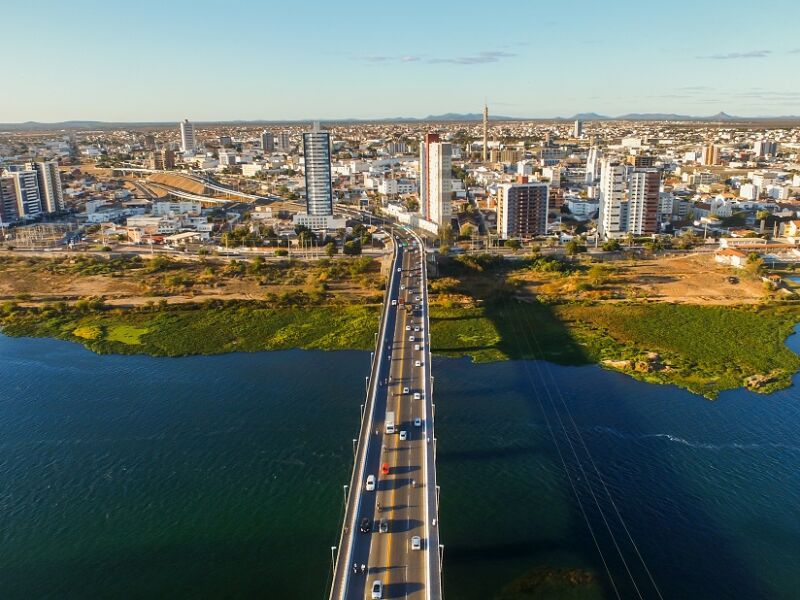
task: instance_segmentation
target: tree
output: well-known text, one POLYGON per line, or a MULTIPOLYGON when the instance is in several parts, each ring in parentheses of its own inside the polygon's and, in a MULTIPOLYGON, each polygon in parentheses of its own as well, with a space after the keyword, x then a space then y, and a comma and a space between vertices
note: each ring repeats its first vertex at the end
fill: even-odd
POLYGON ((325 252, 328 257, 332 257, 337 254, 338 251, 337 246, 335 242, 331 241, 326 244, 325 248, 325 252))
POLYGON ((604 251, 615 252, 621 250, 621 245, 617 239, 611 239, 606 241, 602 243, 602 248, 604 251))
POLYGON ((565 243, 565 251, 568 256, 573 256, 581 252, 586 252, 586 246, 581 244, 579 238, 574 238, 565 243))
POLYGON ((287 249, 281 248, 274 250, 274 252, 275 256, 279 256, 283 257, 288 256, 289 253, 287 249))
POLYGON ((509 248, 515 251, 521 248, 521 242, 517 239, 508 239, 510 240, 506 240, 504 245, 509 248))
POLYGON ((343 254, 352 256, 361 254, 361 245, 359 240, 351 240, 344 243, 343 249, 343 254))
POLYGON ((469 223, 465 223, 460 226, 459 232, 459 237, 469 239, 475 231, 475 229, 473 225, 469 223))
POLYGON ((764 266, 764 260, 757 252, 752 252, 747 255, 746 270, 752 274, 757 275, 763 270, 764 266))

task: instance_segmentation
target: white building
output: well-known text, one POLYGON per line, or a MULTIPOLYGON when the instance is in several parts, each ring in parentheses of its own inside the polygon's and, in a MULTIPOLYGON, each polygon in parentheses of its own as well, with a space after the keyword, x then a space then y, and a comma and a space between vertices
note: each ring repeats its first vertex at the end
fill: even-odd
POLYGON ((199 202, 186 200, 180 201, 159 201, 154 203, 152 207, 152 213, 154 216, 187 215, 200 215, 203 206, 199 202))
POLYGON ((65 205, 60 174, 58 170, 58 163, 55 161, 41 161, 28 164, 29 170, 36 171, 37 179, 41 200, 42 210, 47 213, 59 212, 65 210, 65 205))
POLYGON ((587 158, 586 167, 585 184, 592 185, 599 179, 602 156, 602 152, 597 146, 592 146, 589 150, 587 158))
POLYGON ((450 143, 441 142, 438 134, 426 134, 420 149, 420 209, 423 217, 439 226, 448 223, 452 214, 451 194, 452 190, 452 147, 450 143))
POLYGON ((230 150, 220 149, 218 154, 220 167, 234 166, 236 163, 236 151, 230 150))
POLYGON ((186 118, 180 125, 181 139, 181 151, 187 154, 191 154, 195 152, 197 148, 195 133, 193 124, 188 121, 186 118))
POLYGON ((624 231, 624 221, 622 217, 622 207, 625 190, 625 166, 611 159, 607 159, 602 162, 599 189, 599 207, 598 234, 604 238, 619 237, 624 231))
POLYGON ((16 201, 16 212, 19 218, 24 219, 30 219, 39 216, 42 212, 42 204, 37 175, 35 171, 25 170, 7 171, 6 176, 12 178, 12 184, 16 201))
POLYGON ((333 197, 331 175, 330 140, 329 132, 321 130, 318 122, 314 122, 312 131, 303 133, 307 215, 315 216, 331 216, 333 212, 333 197))
POLYGON ((261 141, 261 148, 264 153, 271 152, 275 151, 275 137, 273 133, 266 130, 262 132, 260 137, 261 141))

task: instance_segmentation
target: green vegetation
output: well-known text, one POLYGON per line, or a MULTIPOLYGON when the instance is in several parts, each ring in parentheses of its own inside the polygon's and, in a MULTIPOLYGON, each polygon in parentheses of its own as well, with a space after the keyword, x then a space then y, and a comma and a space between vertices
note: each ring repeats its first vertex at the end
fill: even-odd
POLYGON ((6 305, 0 313, 0 324, 4 333, 14 336, 52 337, 77 342, 98 353, 141 354, 172 356, 299 348, 312 349, 370 349, 374 342, 373 333, 377 331, 380 309, 376 306, 301 306, 279 307, 263 302, 211 302, 189 305, 150 307, 144 310, 94 309, 80 310, 73 307, 26 309, 6 305))

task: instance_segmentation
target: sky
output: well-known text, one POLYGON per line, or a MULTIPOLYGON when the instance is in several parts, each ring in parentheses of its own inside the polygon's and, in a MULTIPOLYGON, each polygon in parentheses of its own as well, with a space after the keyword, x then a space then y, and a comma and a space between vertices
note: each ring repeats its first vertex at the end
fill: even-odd
POLYGON ((479 113, 486 99, 491 114, 521 117, 567 117, 583 111, 613 116, 635 112, 711 115, 721 111, 740 116, 800 115, 800 38, 796 34, 800 5, 796 0, 773 0, 757 3, 733 0, 672 0, 668 3, 624 0, 516 0, 494 1, 408 0, 396 2, 349 0, 126 0, 39 0, 34 4, 4 0, 0 5, 0 53, 6 67, 0 90, 0 122, 84 120, 119 121, 157 121, 290 120, 413 117, 450 113, 479 113))

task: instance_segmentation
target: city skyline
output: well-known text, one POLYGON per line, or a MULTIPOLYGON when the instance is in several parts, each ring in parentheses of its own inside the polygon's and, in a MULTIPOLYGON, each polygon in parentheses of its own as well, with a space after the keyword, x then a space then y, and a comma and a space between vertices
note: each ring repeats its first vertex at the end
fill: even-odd
MULTIPOLYGON (((517 2, 501 13, 483 10, 481 4, 468 2, 427 5, 412 0, 399 11, 354 1, 342 6, 231 3, 222 10, 210 2, 159 4, 145 0, 126 13, 121 27, 117 7, 89 0, 64 6, 54 2, 41 3, 50 18, 32 21, 21 4, 3 8, 7 22, 19 24, 0 37, 0 52, 9 57, 24 48, 27 68, 14 74, 23 83, 5 100, 0 122, 91 120, 106 121, 178 121, 187 116, 194 121, 376 119, 479 112, 487 99, 492 113, 514 117, 549 118, 590 111, 613 116, 629 113, 675 113, 704 116, 721 112, 749 117, 796 115, 800 86, 790 75, 800 62, 800 43, 792 41, 792 18, 777 19, 767 27, 745 32, 741 24, 752 7, 740 1, 728 3, 723 13, 710 3, 675 2, 670 10, 626 1, 600 6, 581 0, 572 0, 555 12, 517 2), (134 43, 121 44, 124 32, 136 32, 134 43), (436 35, 428 35, 426 23, 435 27, 436 35), (329 89, 323 98, 315 90, 329 89)), ((776 14, 798 14, 795 4, 783 0, 773 7, 776 14)))

